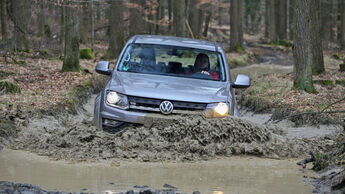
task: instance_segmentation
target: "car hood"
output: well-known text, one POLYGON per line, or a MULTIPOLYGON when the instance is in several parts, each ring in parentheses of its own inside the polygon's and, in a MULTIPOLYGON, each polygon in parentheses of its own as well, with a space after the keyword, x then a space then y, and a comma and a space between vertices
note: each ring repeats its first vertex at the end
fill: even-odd
POLYGON ((229 83, 226 82, 196 79, 170 76, 158 75, 145 74, 125 72, 116 72, 113 78, 109 84, 107 88, 130 96, 135 96, 159 99, 204 103, 221 102, 227 101, 229 94, 229 83))

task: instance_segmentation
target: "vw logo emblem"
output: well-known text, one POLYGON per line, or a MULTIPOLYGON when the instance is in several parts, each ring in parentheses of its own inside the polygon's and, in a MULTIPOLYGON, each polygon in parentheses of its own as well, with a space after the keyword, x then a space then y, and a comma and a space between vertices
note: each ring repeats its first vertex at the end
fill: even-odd
POLYGON ((172 113, 173 109, 174 109, 173 104, 169 101, 165 101, 161 102, 161 103, 159 107, 160 111, 164 114, 168 114, 172 113))

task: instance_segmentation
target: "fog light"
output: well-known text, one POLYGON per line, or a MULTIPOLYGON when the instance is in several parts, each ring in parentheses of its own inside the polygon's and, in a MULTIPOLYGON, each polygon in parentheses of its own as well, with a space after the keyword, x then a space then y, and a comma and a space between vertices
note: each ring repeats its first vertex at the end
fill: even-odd
POLYGON ((229 111, 229 105, 227 103, 219 102, 221 103, 208 104, 204 113, 205 117, 210 118, 217 118, 226 117, 228 115, 229 111))

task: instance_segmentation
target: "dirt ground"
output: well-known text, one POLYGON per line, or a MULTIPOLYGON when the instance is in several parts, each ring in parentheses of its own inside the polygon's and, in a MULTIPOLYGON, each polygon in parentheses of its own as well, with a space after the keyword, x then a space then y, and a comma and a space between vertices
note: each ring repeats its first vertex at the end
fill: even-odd
POLYGON ((223 119, 206 119, 201 116, 187 116, 176 119, 166 119, 158 120, 152 127, 136 126, 128 126, 123 133, 116 135, 98 129, 93 125, 91 108, 94 100, 90 100, 85 106, 85 110, 74 116, 68 114, 57 117, 47 116, 32 119, 22 126, 17 138, 10 142, 9 148, 27 150, 54 158, 67 160, 90 161, 104 159, 127 160, 150 161, 184 161, 206 159, 210 159, 219 156, 227 156, 243 154, 259 156, 271 158, 279 158, 298 157, 306 155, 311 150, 323 150, 327 148, 327 144, 317 138, 311 139, 290 139, 284 134, 282 129, 276 125, 263 125, 254 123, 240 118, 230 117, 223 119))

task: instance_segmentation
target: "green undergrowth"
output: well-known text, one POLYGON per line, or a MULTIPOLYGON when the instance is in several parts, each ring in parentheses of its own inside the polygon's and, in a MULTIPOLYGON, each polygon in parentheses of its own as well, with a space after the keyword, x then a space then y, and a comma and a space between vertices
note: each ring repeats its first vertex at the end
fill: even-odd
POLYGON ((21 92, 20 87, 16 84, 12 82, 5 80, 0 80, 0 94, 15 93, 19 93, 21 92))
POLYGON ((335 86, 335 85, 333 81, 329 80, 313 80, 313 81, 314 84, 318 84, 324 86, 336 87, 335 86))
POLYGON ((80 49, 80 59, 93 59, 95 58, 91 49, 92 48, 83 48, 85 49, 80 49))

